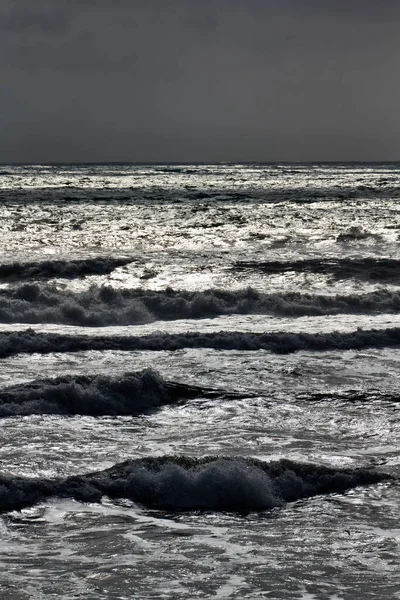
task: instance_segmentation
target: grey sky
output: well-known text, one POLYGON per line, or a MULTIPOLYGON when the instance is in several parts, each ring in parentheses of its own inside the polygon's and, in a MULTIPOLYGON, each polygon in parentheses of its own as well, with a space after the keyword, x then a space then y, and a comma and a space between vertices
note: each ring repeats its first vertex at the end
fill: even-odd
POLYGON ((400 160, 400 0, 0 0, 0 80, 0 161, 30 161, 263 160, 400 160))

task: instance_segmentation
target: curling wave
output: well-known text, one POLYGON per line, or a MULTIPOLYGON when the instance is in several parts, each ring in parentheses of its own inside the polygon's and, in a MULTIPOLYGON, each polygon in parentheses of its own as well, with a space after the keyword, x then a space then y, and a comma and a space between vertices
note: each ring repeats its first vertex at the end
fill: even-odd
POLYGON ((4 475, 0 476, 0 511, 8 511, 27 507, 52 497, 63 498, 71 497, 79 501, 100 502, 103 496, 129 499, 150 508, 175 511, 192 510, 225 510, 244 511, 263 510, 281 506, 285 503, 322 494, 341 493, 358 486, 370 485, 392 479, 388 474, 365 469, 339 469, 284 460, 276 462, 266 462, 251 458, 232 457, 228 458, 206 457, 199 459, 182 456, 165 456, 161 457, 137 459, 118 464, 108 470, 60 479, 31 479, 4 475))
POLYGON ((400 260, 384 258, 365 257, 357 259, 347 258, 331 258, 327 259, 315 258, 293 261, 267 261, 263 262, 251 261, 238 261, 233 265, 236 270, 253 270, 260 271, 267 274, 277 274, 289 272, 322 274, 328 275, 337 280, 349 279, 353 279, 378 282, 383 281, 400 282, 400 260))
POLYGON ((241 396, 236 393, 190 385, 165 380, 156 372, 149 368, 139 372, 127 373, 114 377, 98 375, 86 376, 67 376, 50 379, 37 380, 27 383, 11 386, 0 390, 0 417, 35 414, 90 415, 135 415, 168 404, 173 404, 198 397, 207 398, 234 399, 241 396))
POLYGON ((175 334, 159 333, 140 336, 101 336, 69 335, 46 333, 38 333, 30 329, 14 332, 0 332, 0 358, 22 353, 43 353, 116 350, 125 351, 145 350, 150 351, 175 351, 187 348, 205 348, 221 350, 241 350, 250 351, 265 350, 280 354, 287 354, 302 350, 320 351, 391 347, 400 346, 400 328, 358 330, 353 332, 303 333, 280 332, 274 333, 247 333, 227 332, 205 333, 191 332, 175 334))
POLYGON ((100 257, 70 260, 49 260, 33 262, 19 262, 0 264, 0 279, 9 280, 34 279, 66 278, 70 279, 82 277, 89 275, 101 275, 110 273, 118 267, 123 266, 132 262, 132 258, 104 257, 100 257))
POLYGON ((169 289, 162 291, 130 290, 117 290, 110 286, 92 286, 84 292, 75 292, 58 289, 54 286, 35 283, 27 283, 15 288, 0 290, 0 323, 52 323, 82 326, 130 325, 149 323, 159 320, 197 319, 233 314, 265 314, 277 316, 319 316, 345 313, 354 314, 400 313, 400 292, 381 290, 361 295, 342 295, 330 296, 295 293, 285 293, 263 294, 251 288, 234 291, 216 290, 212 289, 201 292, 177 291, 169 289))

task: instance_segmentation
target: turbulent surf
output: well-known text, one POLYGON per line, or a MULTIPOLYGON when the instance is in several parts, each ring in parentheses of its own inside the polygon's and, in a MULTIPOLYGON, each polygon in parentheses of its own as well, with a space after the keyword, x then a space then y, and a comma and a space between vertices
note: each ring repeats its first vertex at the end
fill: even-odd
POLYGON ((314 598, 395 598, 400 588, 398 527, 400 460, 399 382, 400 358, 400 164, 228 164, 4 165, 0 172, 0 596, 10 600, 130 598, 280 598, 302 600, 314 598))

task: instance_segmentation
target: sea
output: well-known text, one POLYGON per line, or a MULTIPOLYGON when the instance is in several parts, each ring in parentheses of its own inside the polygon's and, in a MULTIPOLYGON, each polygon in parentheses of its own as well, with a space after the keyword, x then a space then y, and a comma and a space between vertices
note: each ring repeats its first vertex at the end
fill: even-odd
POLYGON ((104 164, 0 165, 0 599, 5 600, 89 600, 176 599, 387 600, 400 598, 400 163, 367 163, 169 164, 104 164))

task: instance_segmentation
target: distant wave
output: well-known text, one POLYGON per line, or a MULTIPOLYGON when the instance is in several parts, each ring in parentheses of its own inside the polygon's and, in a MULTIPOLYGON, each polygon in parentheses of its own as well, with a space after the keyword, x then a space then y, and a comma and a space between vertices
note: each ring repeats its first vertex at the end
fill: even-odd
POLYGON ((165 456, 153 458, 144 458, 124 462, 104 471, 61 479, 32 479, 4 475, 0 475, 0 511, 16 510, 42 502, 52 497, 61 498, 72 498, 84 502, 99 502, 104 495, 114 499, 125 498, 154 509, 177 511, 192 510, 222 510, 245 511, 263 510, 281 506, 285 503, 322 494, 341 493, 358 486, 370 485, 392 479, 390 475, 366 469, 338 469, 283 460, 276 462, 266 462, 255 459, 237 457, 233 458, 207 457, 199 459, 187 457, 165 456))
POLYGON ((229 399, 240 397, 239 394, 164 380, 157 372, 147 369, 140 372, 128 373, 113 377, 100 375, 86 376, 67 376, 50 379, 37 380, 0 389, 0 417, 35 414, 90 415, 135 415, 168 404, 172 404, 197 397, 229 399))
POLYGON ((400 328, 358 330, 353 332, 303 333, 278 332, 274 333, 247 333, 227 332, 203 333, 193 332, 170 334, 161 332, 142 336, 99 336, 69 335, 46 333, 37 333, 32 330, 0 333, 0 358, 20 353, 43 353, 114 350, 127 351, 141 350, 154 351, 175 351, 187 348, 205 348, 221 350, 243 350, 247 351, 266 350, 274 353, 287 354, 302 350, 319 351, 391 347, 400 345, 400 328))
POLYGON ((83 326, 132 325, 164 320, 209 318, 221 315, 238 314, 262 314, 280 316, 311 316, 332 315, 341 313, 356 314, 400 313, 400 292, 384 290, 380 290, 365 294, 337 295, 333 296, 293 293, 282 293, 264 294, 250 288, 234 291, 216 290, 212 289, 201 292, 177 291, 169 289, 162 291, 130 290, 118 290, 108 286, 92 286, 86 291, 80 293, 58 289, 54 286, 35 283, 27 283, 13 288, 0 290, 0 323, 54 323, 83 326))
POLYGON ((196 186, 192 189, 179 185, 169 187, 156 185, 150 187, 120 188, 99 187, 95 188, 69 185, 65 186, 46 188, 28 188, 22 189, 9 187, 0 189, 0 202, 40 203, 44 202, 77 203, 81 204, 89 202, 100 203, 125 203, 135 205, 161 205, 186 202, 210 201, 214 202, 232 202, 277 203, 288 202, 296 204, 307 204, 315 202, 328 201, 344 202, 358 198, 363 199, 400 198, 400 186, 388 184, 364 186, 347 185, 339 188, 319 185, 313 187, 295 186, 273 187, 248 185, 234 186, 224 185, 212 187, 205 185, 202 189, 196 186))
POLYGON ((33 279, 66 278, 76 278, 91 275, 97 275, 108 274, 118 267, 125 265, 132 262, 132 258, 121 258, 104 256, 84 259, 62 260, 48 260, 32 262, 17 262, 0 264, 0 279, 10 280, 33 279))
POLYGON ((279 274, 288 272, 309 273, 329 275, 336 279, 355 279, 369 281, 390 281, 395 282, 400 280, 400 260, 395 259, 366 257, 358 259, 346 258, 333 258, 327 259, 315 258, 293 261, 267 261, 263 262, 251 261, 238 261, 233 265, 236 270, 256 270, 268 274, 279 274))

